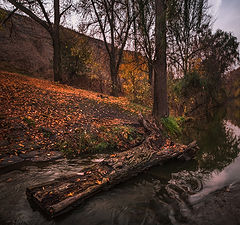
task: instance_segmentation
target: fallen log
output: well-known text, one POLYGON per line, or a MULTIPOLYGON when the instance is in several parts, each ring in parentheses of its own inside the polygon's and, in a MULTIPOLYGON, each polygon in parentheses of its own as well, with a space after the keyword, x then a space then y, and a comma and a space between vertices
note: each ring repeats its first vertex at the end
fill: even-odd
POLYGON ((142 144, 127 151, 107 156, 107 157, 97 164, 86 169, 75 175, 68 177, 62 177, 53 181, 35 186, 29 187, 26 189, 26 193, 29 200, 39 206, 41 210, 51 217, 54 217, 67 211, 71 210, 71 208, 100 191, 109 189, 117 184, 137 175, 150 167, 161 164, 170 159, 183 159, 185 160, 193 157, 198 148, 195 141, 187 146, 178 144, 174 144, 168 139, 164 140, 161 134, 161 129, 156 125, 155 121, 145 120, 141 118, 140 122, 149 134, 142 144))

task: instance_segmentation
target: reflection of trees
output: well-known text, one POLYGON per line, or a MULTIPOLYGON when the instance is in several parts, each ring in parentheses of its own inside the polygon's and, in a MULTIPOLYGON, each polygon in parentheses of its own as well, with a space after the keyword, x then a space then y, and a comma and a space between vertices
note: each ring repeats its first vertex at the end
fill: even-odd
POLYGON ((226 108, 227 112, 226 119, 230 121, 235 125, 239 127, 240 127, 240 97, 236 99, 235 99, 231 102, 230 102, 228 107, 226 108))
MULTIPOLYGON (((193 125, 186 127, 185 135, 190 139, 197 139, 199 146, 201 150, 199 152, 197 156, 198 163, 201 168, 208 170, 221 169, 230 163, 233 159, 237 157, 239 150, 240 139, 236 137, 232 134, 231 130, 226 130, 224 126, 223 119, 231 118, 231 121, 239 121, 238 114, 239 110, 234 111, 236 108, 231 107, 230 109, 223 107, 214 111, 210 112, 207 118, 196 119, 193 123, 193 125)), ((240 123, 234 123, 236 125, 240 123)))

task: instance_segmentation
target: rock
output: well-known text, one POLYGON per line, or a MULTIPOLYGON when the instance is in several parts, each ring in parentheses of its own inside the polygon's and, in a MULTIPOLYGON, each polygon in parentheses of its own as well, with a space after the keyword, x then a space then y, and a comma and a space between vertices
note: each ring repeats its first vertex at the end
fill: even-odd
POLYGON ((62 157, 63 155, 63 153, 55 151, 50 151, 52 152, 45 152, 41 154, 36 155, 33 157, 28 160, 31 160, 33 162, 45 162, 58 159, 62 157))
MULTIPOLYGON (((49 33, 39 24, 30 18, 22 15, 14 14, 11 18, 0 30, 0 69, 4 70, 19 71, 22 73, 26 73, 33 76, 52 80, 53 70, 52 62, 53 54, 53 50, 52 41, 49 33)), ((106 63, 108 59, 106 49, 103 41, 88 37, 87 36, 62 27, 65 35, 70 37, 67 38, 77 38, 81 41, 82 40, 87 41, 93 50, 92 54, 97 64, 101 65, 101 82, 95 81, 91 81, 91 88, 98 92, 110 93, 110 76, 109 69, 106 63)), ((77 78, 73 81, 75 86, 89 88, 89 81, 86 79, 83 83, 82 78, 77 78)), ((63 79, 65 80, 68 78, 64 72, 63 79)))
POLYGON ((19 156, 13 155, 4 157, 0 159, 0 168, 3 168, 24 162, 45 162, 58 159, 63 157, 63 153, 62 152, 54 151, 47 152, 35 151, 30 151, 32 152, 22 153, 18 155, 19 156))
POLYGON ((20 154, 19 157, 21 157, 23 159, 27 161, 38 162, 44 162, 57 159, 62 157, 63 155, 63 153, 56 151, 47 152, 35 151, 30 151, 32 152, 28 152, 24 154, 20 154))
POLYGON ((103 159, 105 158, 101 158, 97 159, 93 159, 90 161, 94 162, 99 163, 105 160, 103 159))
POLYGON ((19 154, 19 158, 20 157, 23 159, 27 159, 34 158, 34 157, 39 155, 39 152, 37 151, 30 151, 32 152, 28 152, 23 154, 19 154))
POLYGON ((6 167, 14 164, 20 163, 24 161, 25 160, 20 157, 13 155, 12 156, 8 156, 1 159, 0 160, 0 168, 6 167))

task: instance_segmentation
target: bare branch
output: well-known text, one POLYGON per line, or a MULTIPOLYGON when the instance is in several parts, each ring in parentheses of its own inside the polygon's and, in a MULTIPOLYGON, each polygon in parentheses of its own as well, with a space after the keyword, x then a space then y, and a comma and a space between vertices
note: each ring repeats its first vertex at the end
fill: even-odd
POLYGON ((70 5, 66 8, 60 13, 60 17, 62 17, 66 11, 68 11, 72 6, 72 4, 70 5))
POLYGON ((38 23, 42 26, 47 30, 50 32, 50 28, 47 24, 47 23, 42 20, 31 11, 22 4, 18 2, 15 0, 7 0, 18 9, 19 9, 23 12, 27 14, 27 15, 38 23))
POLYGON ((51 27, 51 23, 47 13, 41 1, 42 0, 37 0, 38 3, 42 11, 47 22, 49 26, 49 29, 51 27))

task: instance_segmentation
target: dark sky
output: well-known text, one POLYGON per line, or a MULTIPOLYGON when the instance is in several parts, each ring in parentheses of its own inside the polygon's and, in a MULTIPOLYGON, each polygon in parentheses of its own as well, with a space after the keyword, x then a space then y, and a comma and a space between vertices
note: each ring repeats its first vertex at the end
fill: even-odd
POLYGON ((213 15, 213 16, 216 20, 213 26, 214 29, 221 29, 225 31, 232 32, 234 36, 238 37, 238 42, 240 42, 240 0, 209 0, 210 5, 212 5, 211 11, 213 15))

